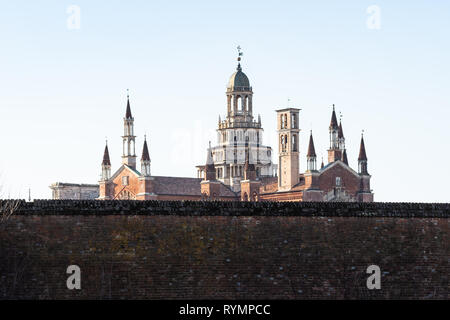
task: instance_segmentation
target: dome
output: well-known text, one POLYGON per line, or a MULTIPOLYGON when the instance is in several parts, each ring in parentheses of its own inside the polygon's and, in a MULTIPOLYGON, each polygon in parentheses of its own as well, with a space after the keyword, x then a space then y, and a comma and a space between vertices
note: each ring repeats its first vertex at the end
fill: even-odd
POLYGON ((243 73, 240 64, 239 64, 237 68, 237 71, 231 75, 227 88, 232 89, 243 88, 241 87, 249 88, 250 86, 249 80, 247 76, 243 73))

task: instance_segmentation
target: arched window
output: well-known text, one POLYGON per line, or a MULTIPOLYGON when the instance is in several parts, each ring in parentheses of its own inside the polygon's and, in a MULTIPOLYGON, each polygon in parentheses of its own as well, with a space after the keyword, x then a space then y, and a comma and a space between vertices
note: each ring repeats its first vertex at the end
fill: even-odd
POLYGON ((281 150, 282 152, 286 152, 287 148, 287 135, 282 135, 281 138, 281 150))
POLYGON ((241 96, 237 96, 237 108, 238 112, 242 112, 243 110, 243 103, 242 98, 241 96))
POLYGON ((291 119, 291 128, 296 129, 297 127, 297 116, 296 114, 292 114, 291 119))
POLYGON ((253 192, 251 201, 255 201, 254 202, 258 201, 258 195, 256 191, 254 192, 253 192))
POLYGON ((246 192, 245 192, 243 196, 243 201, 248 201, 248 196, 246 192))
POLYGON ((292 151, 296 152, 297 150, 297 137, 294 133, 294 135, 292 135, 292 151))

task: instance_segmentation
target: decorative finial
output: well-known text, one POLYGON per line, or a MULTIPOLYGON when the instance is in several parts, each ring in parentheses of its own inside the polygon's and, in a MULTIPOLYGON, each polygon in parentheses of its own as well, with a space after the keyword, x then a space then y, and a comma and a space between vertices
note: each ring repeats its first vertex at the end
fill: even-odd
POLYGON ((129 89, 127 87, 127 99, 129 99, 129 89))
POLYGON ((361 134, 362 138, 364 134, 364 129, 362 129, 361 134))
POLYGON ((332 106, 333 108, 333 112, 335 109, 335 104, 333 104, 332 106))
POLYGON ((144 139, 146 142, 146 132, 144 135, 144 139))
POLYGON ((239 44, 237 47, 238 52, 238 56, 237 60, 238 62, 241 61, 241 56, 243 56, 243 51, 242 53, 241 48, 239 44))
POLYGON ((339 112, 340 123, 342 120, 342 114, 343 113, 339 112))
POLYGON ((107 136, 105 136, 105 139, 106 147, 108 142, 107 136))
POLYGON ((211 141, 209 141, 209 147, 211 150, 211 141))

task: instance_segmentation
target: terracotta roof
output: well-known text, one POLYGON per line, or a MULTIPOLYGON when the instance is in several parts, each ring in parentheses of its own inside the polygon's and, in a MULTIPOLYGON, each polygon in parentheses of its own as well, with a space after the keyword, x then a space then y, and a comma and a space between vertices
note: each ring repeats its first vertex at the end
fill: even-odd
POLYGON ((337 119, 335 111, 335 108, 333 104, 332 118, 331 116, 330 128, 332 128, 337 129, 338 127, 337 119))
POLYGON ((154 191, 156 194, 173 195, 201 195, 201 191, 200 182, 203 180, 200 178, 195 178, 175 177, 157 176, 153 176, 154 187, 154 191))
POLYGON ((142 158, 141 159, 145 161, 150 161, 150 158, 147 145, 147 141, 145 139, 144 142, 142 155, 142 158))
POLYGON ((314 145, 312 133, 311 131, 310 137, 309 144, 308 148, 307 157, 316 157, 316 155, 314 145))
MULTIPOLYGON (((201 178, 177 177, 157 176, 153 176, 154 188, 155 186, 154 193, 161 195, 188 195, 201 196, 201 178)), ((220 182, 220 196, 237 197, 237 194, 234 192, 227 186, 220 182)))
POLYGON ((108 148, 107 144, 105 147, 104 154, 103 158, 102 165, 109 165, 109 166, 111 165, 110 160, 108 148))
POLYGON ((347 156, 346 149, 344 149, 343 156, 343 162, 347 165, 348 165, 348 161, 347 156))
POLYGON ((358 161, 363 161, 361 160, 367 161, 366 151, 365 149, 364 140, 362 136, 361 138, 360 149, 359 154, 358 161))
POLYGON ((132 117, 132 115, 130 105, 129 98, 127 98, 127 103, 126 114, 125 118, 127 119, 131 119, 132 117))

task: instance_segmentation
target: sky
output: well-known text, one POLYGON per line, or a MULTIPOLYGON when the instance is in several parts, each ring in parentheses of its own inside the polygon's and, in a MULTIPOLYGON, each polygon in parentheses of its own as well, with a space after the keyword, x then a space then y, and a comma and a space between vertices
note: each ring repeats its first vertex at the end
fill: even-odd
POLYGON ((195 166, 205 162, 208 140, 215 144, 218 116, 226 113, 226 83, 236 68, 237 45, 243 49, 242 69, 249 78, 254 92, 253 103, 254 115, 261 114, 265 144, 274 147, 274 163, 277 157, 276 109, 287 106, 300 108, 300 170, 306 170, 306 155, 309 132, 313 130, 316 153, 326 159, 329 140, 328 129, 333 103, 342 119, 350 167, 356 168, 361 133, 363 129, 368 161, 368 166, 376 201, 397 202, 449 202, 450 116, 450 2, 446 1, 212 1, 62 1, 8 1, 0 0, 0 179, 3 197, 28 198, 29 188, 33 199, 51 198, 50 184, 55 182, 98 183, 106 137, 109 147, 113 172, 121 165, 121 139, 128 87, 137 138, 136 149, 139 159, 142 151, 143 137, 147 134, 153 175, 196 177, 195 166))

